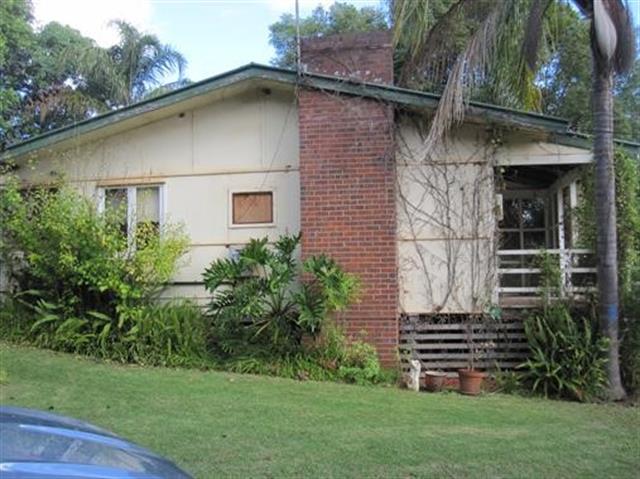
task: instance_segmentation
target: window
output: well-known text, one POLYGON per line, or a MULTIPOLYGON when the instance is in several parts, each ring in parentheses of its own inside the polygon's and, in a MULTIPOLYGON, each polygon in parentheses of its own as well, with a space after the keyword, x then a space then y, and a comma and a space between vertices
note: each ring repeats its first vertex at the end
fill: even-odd
POLYGON ((158 185, 128 186, 105 187, 100 190, 100 210, 114 212, 121 217, 121 228, 123 233, 132 244, 135 238, 139 239, 150 235, 155 235, 159 233, 162 220, 162 187, 158 185))
POLYGON ((233 192, 231 195, 232 211, 231 215, 232 225, 261 225, 274 223, 273 198, 273 191, 261 191, 259 192, 233 192))
POLYGON ((500 249, 504 250, 511 249, 534 249, 545 248, 548 242, 547 237, 547 229, 545 225, 546 205, 544 198, 504 198, 503 203, 503 218, 499 224, 501 235, 501 240, 500 249))

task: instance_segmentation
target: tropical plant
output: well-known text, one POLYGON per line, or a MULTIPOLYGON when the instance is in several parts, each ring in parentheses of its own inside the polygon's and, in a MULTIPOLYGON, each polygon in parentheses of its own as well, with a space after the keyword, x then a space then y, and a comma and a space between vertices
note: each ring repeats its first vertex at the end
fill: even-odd
MULTIPOLYGON (((630 392, 640 392, 640 212, 640 163, 620 147, 615 152, 617 231, 618 277, 621 301, 620 315, 621 319, 621 351, 620 355, 623 383, 630 392)), ((586 247, 596 249, 595 199, 594 195, 595 181, 595 169, 589 166, 585 171, 581 179, 584 200, 580 203, 575 215, 579 229, 579 240, 586 247)))
POLYGON ((573 319, 568 307, 561 303, 557 303, 525 320, 525 332, 530 350, 530 358, 517 368, 522 372, 520 381, 534 392, 541 393, 546 397, 563 397, 583 401, 588 401, 599 397, 606 391, 607 381, 607 373, 606 368, 608 344, 607 339, 601 336, 588 318, 583 316, 577 319, 573 319))
POLYGON ((260 350, 282 355, 299 351, 304 336, 317 337, 331 314, 344 309, 354 300, 357 288, 356 277, 346 273, 332 260, 324 256, 310 257, 302 263, 302 270, 310 279, 297 283, 300 271, 296 257, 296 249, 300 241, 300 235, 283 235, 270 247, 267 238, 253 239, 233 257, 215 260, 205 271, 203 276, 206 288, 213 295, 209 308, 215 341, 223 353, 229 356, 237 356, 260 350))
POLYGON ((118 29, 119 42, 106 50, 100 49, 87 50, 83 62, 88 73, 84 88, 90 96, 100 99, 111 108, 125 106, 142 99, 155 89, 161 87, 167 76, 173 73, 178 73, 178 82, 174 83, 177 87, 185 85, 182 76, 187 63, 183 55, 173 48, 160 42, 157 36, 141 32, 129 23, 120 20, 116 20, 109 23, 118 29))
POLYGON ((69 315, 64 303, 53 303, 43 299, 43 293, 36 291, 24 291, 6 299, 0 306, 0 337, 8 341, 31 344, 38 347, 79 354, 126 363, 180 367, 199 367, 212 365, 206 344, 206 330, 204 317, 198 306, 187 301, 177 301, 161 304, 147 304, 138 309, 138 314, 126 321, 117 321, 97 311, 90 310, 80 315, 69 315))
POLYGON ((113 22, 120 34, 120 41, 111 48, 104 49, 71 27, 52 22, 36 29, 32 12, 33 8, 31 0, 3 0, 0 5, 0 147, 73 122, 83 120, 117 107, 184 86, 188 81, 181 76, 187 62, 181 54, 152 35, 142 33, 126 22, 119 21, 113 22), (172 82, 175 73, 178 79, 172 82))
POLYGON ((106 347, 107 358, 114 353, 120 355, 113 358, 125 362, 132 362, 140 364, 179 367, 207 367, 213 365, 207 343, 208 332, 205 317, 200 307, 189 300, 175 300, 165 303, 152 303, 145 306, 135 318, 133 325, 124 337, 116 337, 112 339, 115 343, 100 346, 106 347))
MULTIPOLYGON (((489 80, 495 90, 526 105, 535 106, 541 98, 534 82, 544 18, 553 2, 549 0, 533 0, 518 2, 499 2, 480 0, 461 0, 453 5, 436 24, 421 29, 428 34, 418 39, 404 67, 405 82, 425 77, 436 82, 438 77, 447 79, 425 143, 427 151, 440 144, 453 127, 463 121, 468 93, 489 80), (473 27, 462 49, 453 53, 447 40, 462 18, 473 27)), ((612 399, 624 398, 625 393, 620 380, 618 324, 618 294, 616 248, 616 211, 614 199, 615 184, 613 158, 613 82, 615 74, 623 74, 630 69, 635 58, 635 41, 629 13, 623 0, 574 0, 573 2, 591 24, 590 40, 593 64, 593 85, 592 89, 594 148, 596 168, 596 202, 599 293, 599 315, 602 329, 610 340, 608 362, 609 392, 612 399)), ((426 20, 413 9, 405 8, 409 0, 394 0, 392 4, 396 42, 426 20)))
POLYGON ((364 341, 364 338, 350 340, 339 327, 328 323, 313 343, 305 345, 296 351, 284 354, 273 354, 272 352, 256 351, 247 352, 218 361, 218 367, 235 372, 277 376, 301 380, 325 380, 340 381, 362 385, 381 383, 394 383, 393 373, 382 369, 375 348, 364 341))

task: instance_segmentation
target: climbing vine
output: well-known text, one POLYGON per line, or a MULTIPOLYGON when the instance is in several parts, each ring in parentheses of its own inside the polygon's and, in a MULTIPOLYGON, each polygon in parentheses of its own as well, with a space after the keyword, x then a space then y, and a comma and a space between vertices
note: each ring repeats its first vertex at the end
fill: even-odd
MULTIPOLYGON (((624 309, 635 298, 631 297, 639 279, 640 259, 640 162, 622 149, 617 149, 615 153, 616 191, 618 248, 619 279, 620 289, 624 309)), ((596 248, 596 240, 594 167, 586 168, 582 178, 582 190, 584 199, 576 209, 576 219, 580 233, 580 241, 585 247, 596 248)))
MULTIPOLYGON (((621 358, 623 379, 631 392, 640 392, 640 161, 621 149, 617 149, 615 153, 617 224, 618 248, 619 285, 621 304, 621 358)), ((580 240, 586 247, 596 248, 596 239, 594 180, 594 167, 586 169, 582 179, 584 200, 576 211, 576 218, 580 233, 580 240)))

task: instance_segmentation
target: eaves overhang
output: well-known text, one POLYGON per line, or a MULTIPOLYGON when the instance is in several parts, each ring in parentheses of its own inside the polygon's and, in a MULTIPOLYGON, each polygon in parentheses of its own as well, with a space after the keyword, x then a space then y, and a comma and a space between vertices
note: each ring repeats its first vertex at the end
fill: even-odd
MULTIPOLYGON (((306 73, 301 75, 292 70, 252 63, 165 94, 36 136, 10 146, 0 154, 0 161, 4 161, 56 145, 71 139, 75 139, 125 121, 170 107, 192 99, 248 81, 276 83, 287 85, 317 89, 330 93, 364 97, 394 104, 398 107, 411 110, 435 110, 441 97, 436 94, 386 85, 360 82, 337 77, 306 73)), ((511 128, 542 131, 548 134, 553 142, 590 149, 591 139, 586 135, 571 131, 567 121, 560 118, 505 108, 473 101, 468 103, 467 118, 474 120, 511 128)), ((640 154, 640 143, 625 141, 617 141, 620 145, 640 154)))

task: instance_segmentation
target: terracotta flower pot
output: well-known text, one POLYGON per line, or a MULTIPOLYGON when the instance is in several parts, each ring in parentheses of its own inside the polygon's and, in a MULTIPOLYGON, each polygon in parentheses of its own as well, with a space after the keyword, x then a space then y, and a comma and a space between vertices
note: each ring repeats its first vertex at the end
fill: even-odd
POLYGON ((424 384, 427 391, 433 392, 437 392, 441 390, 444 384, 446 377, 446 373, 437 371, 426 371, 424 376, 425 380, 424 384))
POLYGON ((474 370, 465 369, 461 369, 458 371, 459 379, 459 390, 462 394, 471 395, 477 395, 481 392, 481 388, 483 381, 486 377, 486 373, 474 370))

